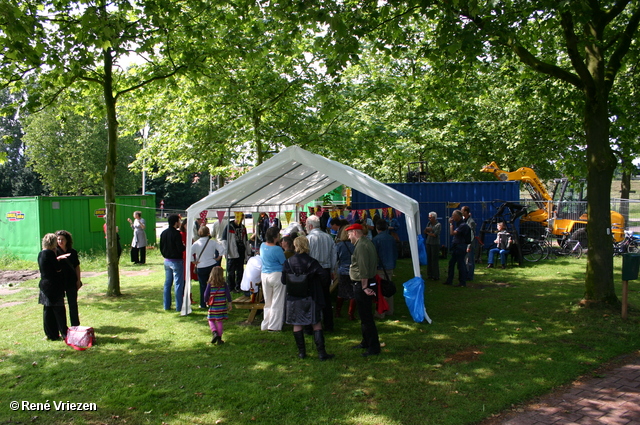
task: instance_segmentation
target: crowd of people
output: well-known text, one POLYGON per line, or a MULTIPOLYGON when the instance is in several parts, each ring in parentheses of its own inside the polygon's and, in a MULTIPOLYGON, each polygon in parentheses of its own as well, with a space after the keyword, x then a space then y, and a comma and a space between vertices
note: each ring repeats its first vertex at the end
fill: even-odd
MULTIPOLYGON (((231 294, 241 292, 255 302, 260 290, 264 299, 264 304, 261 331, 281 332, 285 324, 292 325, 299 357, 306 357, 304 334, 312 335, 321 361, 332 358, 325 350, 324 331, 333 332, 335 328, 334 317, 341 317, 344 303, 348 303, 348 319, 355 320, 357 311, 361 322, 362 340, 356 347, 365 349, 364 356, 380 354, 380 346, 374 318, 373 304, 380 296, 375 275, 388 280, 392 279, 398 255, 396 237, 390 234, 389 227, 398 228, 397 220, 379 219, 375 222, 364 214, 357 219, 351 214, 345 218, 336 213, 333 217, 326 212, 309 216, 303 225, 293 222, 284 231, 277 217, 263 213, 258 220, 258 231, 249 238, 242 213, 235 213, 223 227, 214 228, 214 236, 206 225, 200 226, 191 250, 193 258, 188 262, 183 258, 187 242, 180 238, 180 216, 174 215, 168 218, 169 227, 160 235, 160 250, 164 258, 165 273, 164 294, 164 309, 171 310, 173 289, 177 311, 181 311, 184 294, 184 281, 189 262, 194 264, 200 287, 199 300, 201 309, 208 309, 208 317, 213 336, 212 343, 222 344, 222 321, 228 318, 227 312, 232 307, 231 294), (221 259, 227 257, 226 279, 221 287, 221 259), (337 289, 337 296, 332 295, 332 286, 337 289)), ((380 318, 393 314, 393 298, 387 298, 383 312, 378 308, 375 314, 380 318)))
MULTIPOLYGON (((448 221, 449 230, 448 234, 451 238, 450 255, 446 279, 442 284, 460 287, 466 287, 467 283, 474 280, 476 258, 480 248, 480 240, 477 236, 477 224, 472 216, 470 207, 464 206, 453 211, 448 221), (453 285, 456 268, 458 272, 458 284, 453 285)), ((441 257, 442 247, 440 237, 442 230, 442 226, 437 219, 437 213, 432 211, 428 214, 429 222, 423 232, 426 236, 427 276, 429 280, 440 281, 440 273, 438 261, 441 257)), ((506 260, 512 246, 512 237, 505 229, 505 222, 497 222, 497 238, 493 242, 496 246, 489 250, 488 267, 493 269, 496 255, 500 257, 502 268, 506 268, 506 260)))
MULTIPOLYGON (((176 311, 182 311, 186 278, 198 280, 199 288, 197 294, 200 308, 206 310, 214 344, 223 344, 223 323, 232 307, 232 292, 241 292, 255 301, 260 290, 265 300, 261 330, 280 333, 285 324, 292 325, 299 358, 306 357, 305 334, 312 335, 320 360, 326 360, 335 357, 325 351, 324 332, 335 332, 334 317, 342 317, 343 304, 347 303, 348 320, 356 320, 356 312, 361 322, 362 340, 356 347, 364 349, 363 356, 380 354, 380 345, 372 306, 381 296, 378 283, 380 278, 392 279, 398 255, 396 241, 397 220, 373 219, 364 214, 357 218, 351 213, 345 218, 339 214, 330 215, 326 212, 308 216, 304 225, 292 222, 284 231, 277 217, 261 214, 256 233, 250 242, 242 213, 236 213, 223 227, 217 222, 213 232, 198 220, 196 234, 186 231, 186 221, 177 215, 169 215, 167 228, 160 235, 159 248, 164 259, 165 279, 163 289, 163 308, 170 311, 174 302, 176 311), (192 243, 190 260, 185 259, 187 243, 192 243), (222 264, 223 257, 227 258, 226 280, 222 264)), ((44 306, 44 334, 51 340, 64 339, 67 333, 66 298, 71 326, 80 326, 77 295, 81 285, 80 262, 69 232, 63 230, 44 236, 38 260, 41 274, 39 302, 44 306)), ((147 239, 145 233, 145 221, 137 210, 129 220, 133 233, 131 260, 132 264, 145 264, 147 239)), ((375 315, 380 318, 393 314, 393 298, 386 298, 385 310, 376 309, 375 315)))
MULTIPOLYGON (((241 292, 254 303, 260 293, 265 298, 261 331, 280 332, 285 324, 292 325, 299 357, 306 357, 304 334, 312 335, 321 361, 332 358, 325 350, 324 333, 335 331, 334 317, 340 318, 346 302, 348 320, 356 320, 356 311, 361 323, 362 341, 355 347, 364 349, 363 356, 380 354, 380 344, 374 319, 394 315, 393 297, 383 298, 377 282, 393 279, 398 253, 397 219, 370 218, 365 213, 357 217, 351 212, 345 217, 325 211, 308 217, 303 225, 293 221, 284 231, 278 218, 264 213, 260 215, 256 234, 249 238, 242 213, 237 213, 225 223, 216 222, 212 230, 198 219, 191 238, 186 229, 186 221, 176 214, 168 216, 168 227, 160 236, 160 252, 164 258, 165 280, 163 290, 163 305, 165 310, 171 310, 174 294, 176 311, 182 311, 185 278, 199 281, 199 308, 207 309, 213 344, 222 344, 223 323, 232 307, 232 292, 241 292), (192 259, 185 259, 187 243, 191 243, 192 259), (224 256, 227 260, 226 280, 222 266, 224 256)), ((67 307, 71 326, 79 326, 78 291, 82 286, 78 253, 73 247, 73 236, 64 229, 44 236, 38 260, 41 275, 39 303, 43 305, 43 324, 46 337, 51 340, 65 339, 67 331, 67 307)), ((474 279, 475 253, 479 249, 475 222, 467 205, 454 211, 448 221, 449 235, 452 239, 446 279, 442 284, 463 287, 474 279), (458 284, 453 285, 456 268, 458 272, 458 284)), ((425 227, 428 280, 440 281, 440 269, 442 224, 438 221, 436 212, 429 212, 429 224, 425 227)), ((131 252, 132 264, 145 264, 147 239, 145 233, 145 221, 137 210, 129 221, 134 233, 131 252)), ((513 242, 503 223, 497 223, 496 247, 489 251, 488 268, 492 268, 499 256, 502 268, 506 268, 506 258, 513 242)))

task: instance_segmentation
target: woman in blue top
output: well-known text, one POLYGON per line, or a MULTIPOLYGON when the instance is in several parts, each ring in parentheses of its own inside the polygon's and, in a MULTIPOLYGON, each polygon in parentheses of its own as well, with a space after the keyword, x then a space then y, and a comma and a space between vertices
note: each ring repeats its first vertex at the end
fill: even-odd
POLYGON ((281 331, 284 319, 284 311, 285 291, 284 286, 281 282, 281 277, 285 258, 284 251, 278 244, 280 237, 278 227, 270 227, 266 232, 266 242, 261 245, 260 250, 260 254, 262 258, 262 267, 261 278, 264 300, 263 320, 261 324, 261 330, 276 331, 281 331))

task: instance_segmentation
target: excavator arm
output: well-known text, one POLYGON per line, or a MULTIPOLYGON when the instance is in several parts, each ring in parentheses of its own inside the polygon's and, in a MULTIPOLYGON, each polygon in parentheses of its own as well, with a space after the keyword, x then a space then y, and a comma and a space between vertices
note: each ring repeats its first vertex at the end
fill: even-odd
POLYGON ((509 172, 500 169, 500 167, 494 162, 491 163, 483 167, 481 172, 491 173, 492 174, 501 181, 522 181, 530 195, 540 209, 548 210, 548 204, 552 201, 552 197, 551 197, 533 169, 526 167, 522 167, 515 171, 509 172))

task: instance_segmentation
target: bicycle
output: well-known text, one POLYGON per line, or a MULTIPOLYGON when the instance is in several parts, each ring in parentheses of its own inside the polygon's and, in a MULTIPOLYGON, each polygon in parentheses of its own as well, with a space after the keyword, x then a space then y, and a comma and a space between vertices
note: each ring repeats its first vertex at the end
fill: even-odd
POLYGON ((540 238, 538 242, 540 244, 543 251, 543 259, 556 259, 555 249, 553 243, 554 239, 550 228, 547 227, 544 234, 540 238))
POLYGON ((574 240, 569 237, 569 233, 563 233, 563 237, 558 240, 559 249, 554 250, 555 254, 563 256, 571 256, 577 259, 581 258, 583 254, 583 249, 581 245, 579 240, 574 240))
POLYGON ((539 261, 544 258, 544 252, 542 247, 538 240, 531 238, 521 236, 521 241, 520 248, 522 256, 525 260, 531 262, 535 262, 539 261))
POLYGON ((626 229, 624 239, 620 242, 613 242, 613 256, 621 255, 625 253, 636 253, 640 252, 640 236, 634 235, 632 231, 626 229))

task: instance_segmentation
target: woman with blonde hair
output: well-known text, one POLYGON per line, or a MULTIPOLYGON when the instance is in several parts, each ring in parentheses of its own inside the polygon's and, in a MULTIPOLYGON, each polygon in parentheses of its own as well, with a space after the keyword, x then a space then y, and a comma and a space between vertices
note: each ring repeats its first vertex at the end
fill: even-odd
POLYGON ((303 330, 304 325, 313 325, 314 339, 320 360, 332 359, 335 355, 326 353, 324 336, 321 323, 322 315, 322 310, 328 300, 324 299, 322 284, 323 280, 327 279, 325 270, 320 263, 309 255, 309 242, 306 236, 300 235, 293 241, 296 254, 285 261, 282 276, 282 282, 286 287, 285 311, 286 323, 293 325, 293 334, 298 350, 298 358, 306 358, 306 348, 303 330))
POLYGON ((56 235, 52 233, 47 233, 42 240, 42 250, 38 256, 38 262, 41 278, 39 283, 40 293, 38 302, 43 305, 43 324, 45 334, 49 340, 56 340, 65 339, 67 333, 66 312, 64 300, 64 295, 65 291, 62 270, 59 260, 68 258, 70 254, 56 255, 57 239, 56 235))
POLYGON ((336 317, 340 317, 343 304, 346 299, 349 304, 348 311, 348 316, 349 320, 355 320, 356 302, 354 295, 354 285, 349 275, 349 271, 351 264, 351 258, 355 248, 349 239, 347 232, 343 230, 348 226, 343 226, 338 233, 339 236, 336 239, 336 245, 338 276, 339 280, 338 287, 338 294, 336 304, 336 317))

